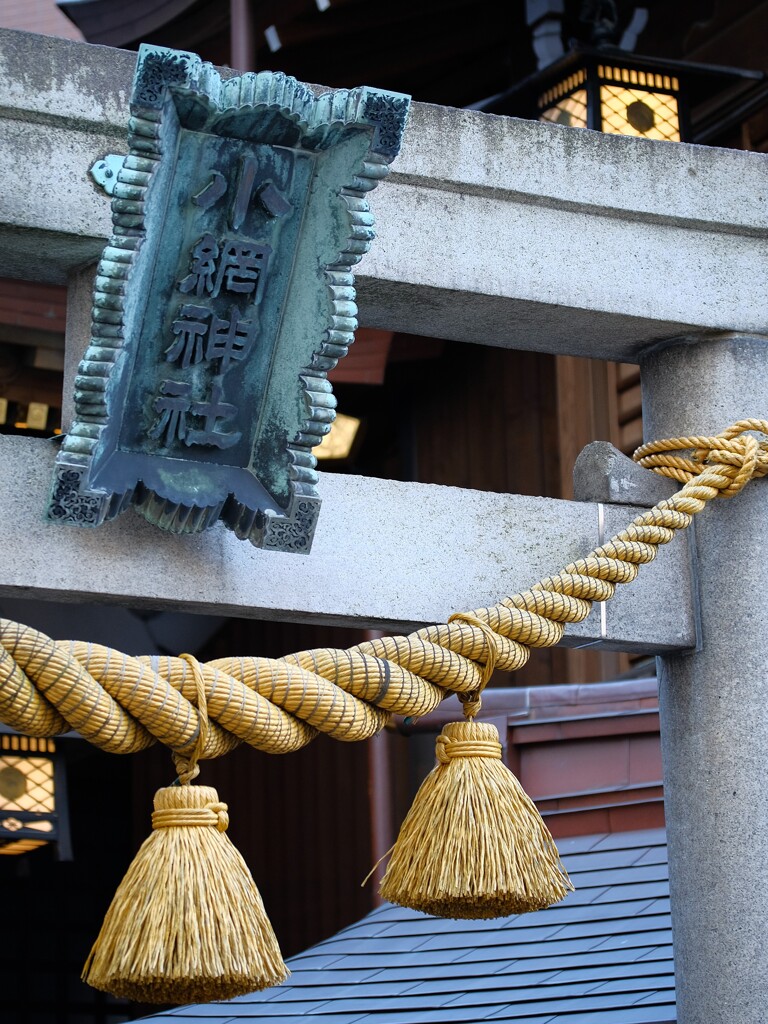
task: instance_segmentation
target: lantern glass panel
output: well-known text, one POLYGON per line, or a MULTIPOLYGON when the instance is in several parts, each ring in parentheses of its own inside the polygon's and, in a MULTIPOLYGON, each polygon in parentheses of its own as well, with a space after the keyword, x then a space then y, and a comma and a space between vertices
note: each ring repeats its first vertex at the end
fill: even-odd
POLYGON ((645 71, 631 68, 600 65, 597 70, 600 81, 600 106, 603 132, 668 141, 681 141, 677 95, 679 83, 675 76, 652 71, 645 71))
POLYGON ((572 127, 587 128, 587 97, 586 90, 579 89, 569 95, 565 96, 552 106, 542 112, 540 119, 572 127))
POLYGON ((655 93, 618 86, 601 85, 600 91, 601 103, 602 129, 605 133, 626 135, 666 141, 680 141, 680 131, 677 100, 672 94, 655 93))
POLYGON ((51 818, 55 815, 54 762, 45 753, 54 753, 53 741, 16 736, 2 735, 0 745, 0 854, 18 854, 44 844, 55 828, 51 818), (12 835, 22 829, 28 834, 14 841, 12 835), (28 836, 29 830, 41 834, 40 841, 28 836), (30 818, 25 812, 32 812, 34 817, 30 818))

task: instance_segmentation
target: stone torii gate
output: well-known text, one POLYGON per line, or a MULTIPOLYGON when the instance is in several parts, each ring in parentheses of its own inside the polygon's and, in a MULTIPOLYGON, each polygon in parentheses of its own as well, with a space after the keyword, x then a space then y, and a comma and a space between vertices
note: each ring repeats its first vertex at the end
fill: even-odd
MULTIPOLYGON (((356 274, 361 321, 366 325, 475 343, 640 363, 647 437, 715 433, 737 419, 768 416, 768 159, 763 155, 609 136, 415 103, 399 160, 375 200, 379 240, 356 274)), ((323 510, 309 557, 256 550, 222 529, 187 537, 163 534, 132 515, 94 531, 62 529, 43 520, 55 450, 46 441, 0 437, 0 464, 6 485, 0 498, 0 594, 71 601, 86 599, 243 616, 404 630, 495 601, 590 550, 632 517, 631 505, 651 505, 667 486, 622 463, 586 453, 580 467, 579 502, 473 492, 443 487, 341 476, 322 478, 323 510)), ((659 654, 663 748, 680 1024, 764 1024, 768 1005, 768 738, 765 591, 768 586, 768 516, 763 507, 765 485, 758 482, 730 502, 717 502, 697 522, 693 539, 678 539, 631 585, 567 633, 567 643, 659 654)), ((110 230, 109 204, 87 178, 87 169, 106 153, 122 151, 135 54, 0 30, 0 272, 5 276, 69 284, 66 395, 88 335, 92 270, 110 230)))

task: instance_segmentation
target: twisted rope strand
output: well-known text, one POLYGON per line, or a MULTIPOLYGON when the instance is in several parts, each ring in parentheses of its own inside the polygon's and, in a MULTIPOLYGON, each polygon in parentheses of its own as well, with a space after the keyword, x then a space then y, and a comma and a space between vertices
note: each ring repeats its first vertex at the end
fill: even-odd
POLYGON ((448 623, 428 626, 407 636, 381 637, 344 650, 321 649, 298 652, 281 658, 223 658, 202 665, 187 657, 131 657, 97 644, 55 641, 34 629, 0 619, 0 721, 29 736, 53 736, 71 728, 104 750, 125 753, 141 750, 156 740, 168 746, 183 766, 223 754, 242 741, 273 754, 298 750, 321 732, 346 742, 369 738, 381 729, 392 713, 423 717, 452 692, 459 696, 469 717, 478 712, 482 690, 494 668, 513 672, 526 664, 532 648, 556 646, 567 624, 585 620, 595 601, 610 600, 618 584, 631 582, 645 565, 715 497, 733 497, 752 479, 768 476, 768 440, 758 441, 752 431, 768 437, 768 420, 748 419, 737 422, 719 435, 671 438, 644 445, 634 454, 639 464, 684 484, 678 493, 639 514, 624 530, 560 572, 494 605, 452 616, 448 623))

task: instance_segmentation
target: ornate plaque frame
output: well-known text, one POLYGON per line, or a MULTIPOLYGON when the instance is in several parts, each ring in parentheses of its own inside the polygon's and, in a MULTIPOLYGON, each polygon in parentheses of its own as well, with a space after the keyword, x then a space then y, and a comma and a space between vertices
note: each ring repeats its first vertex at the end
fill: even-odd
POLYGON ((282 73, 260 72, 226 79, 194 54, 145 45, 139 51, 131 103, 129 153, 118 172, 112 200, 113 232, 97 268, 90 343, 75 381, 75 419, 57 458, 48 517, 57 522, 97 527, 132 505, 153 524, 176 533, 200 532, 221 519, 237 536, 261 547, 301 553, 310 549, 320 504, 313 449, 330 429, 336 402, 326 375, 347 352, 357 326, 353 268, 376 236, 366 195, 384 178, 400 147, 410 98, 365 87, 318 93, 282 73))

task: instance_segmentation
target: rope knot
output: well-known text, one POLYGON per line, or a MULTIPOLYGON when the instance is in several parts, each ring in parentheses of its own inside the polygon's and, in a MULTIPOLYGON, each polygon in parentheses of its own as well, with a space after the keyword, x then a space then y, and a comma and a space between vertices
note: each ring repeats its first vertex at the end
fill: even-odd
POLYGON ((216 822, 215 826, 218 831, 224 833, 228 828, 229 824, 228 805, 223 802, 207 805, 210 810, 216 817, 216 822))
MULTIPOLYGON (((706 454, 706 460, 708 464, 726 465, 734 472, 731 481, 720 492, 720 497, 731 497, 738 493, 756 476, 763 476, 765 471, 759 472, 760 445, 755 437, 750 434, 744 433, 732 439, 728 450, 712 447, 706 454)), ((697 451, 696 455, 701 454, 697 451)))
POLYGON ((720 434, 713 436, 691 436, 662 439, 647 443, 636 450, 633 457, 639 464, 659 474, 685 484, 701 476, 701 483, 715 488, 721 497, 731 497, 739 493, 750 480, 768 475, 768 440, 758 441, 751 430, 768 436, 768 421, 757 419, 740 420, 720 434))
POLYGON ((464 714, 467 719, 471 719, 475 718, 481 709, 482 705, 481 695, 482 691, 478 690, 473 692, 458 693, 457 695, 459 700, 462 704, 464 714))

